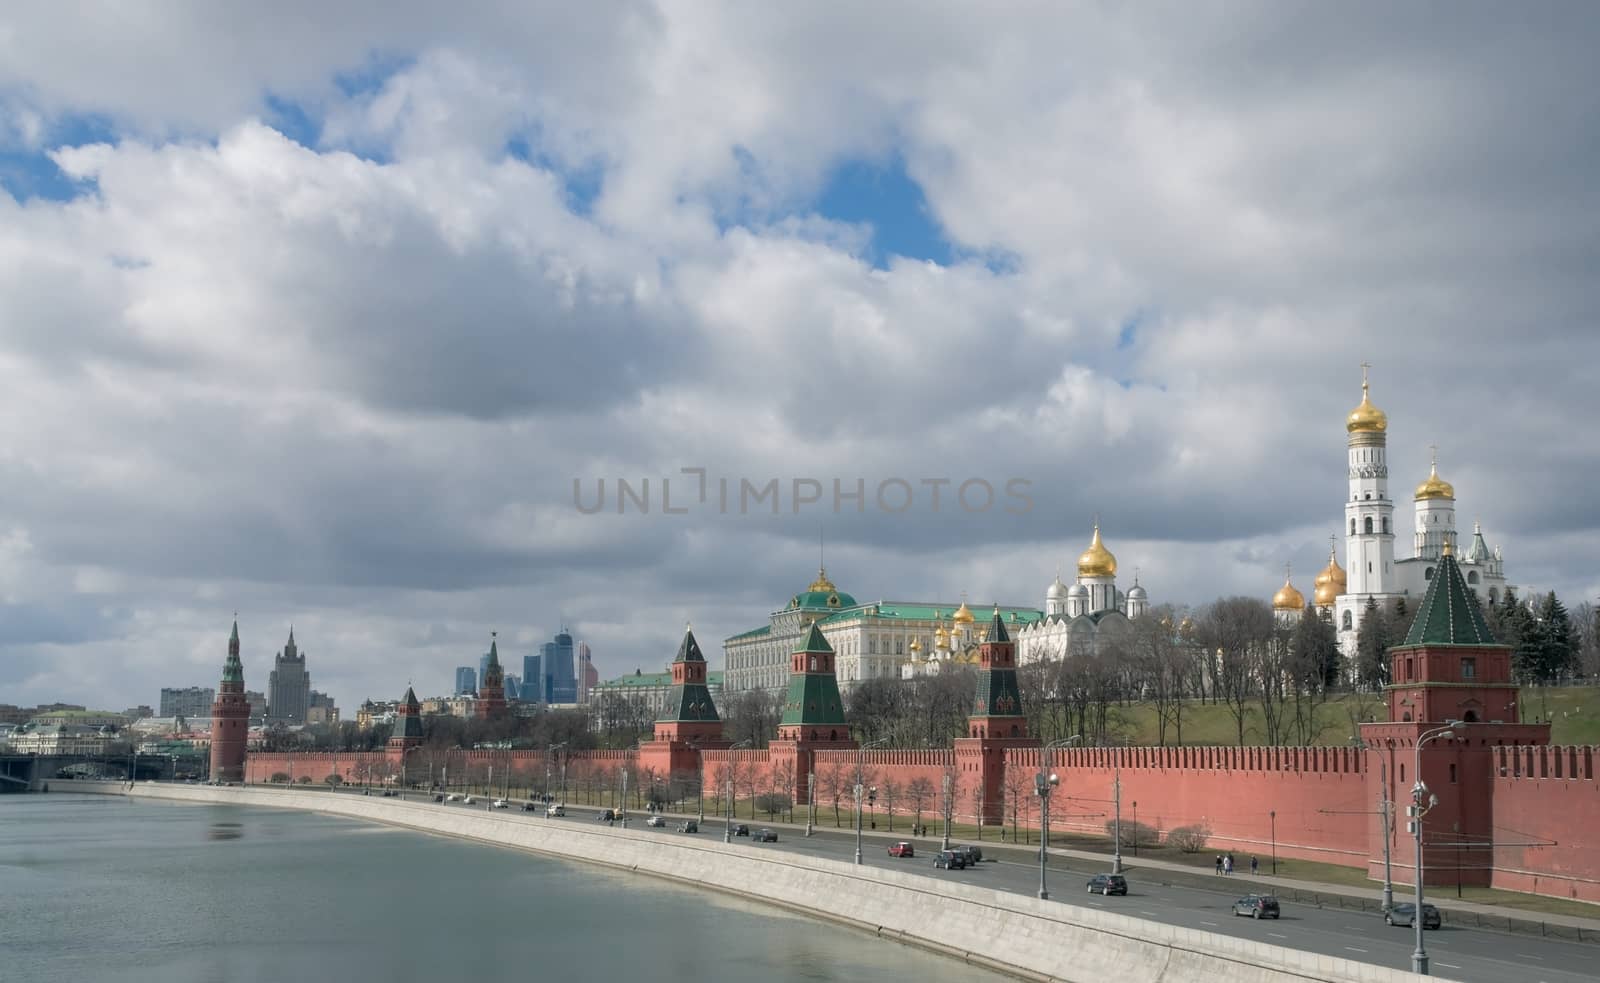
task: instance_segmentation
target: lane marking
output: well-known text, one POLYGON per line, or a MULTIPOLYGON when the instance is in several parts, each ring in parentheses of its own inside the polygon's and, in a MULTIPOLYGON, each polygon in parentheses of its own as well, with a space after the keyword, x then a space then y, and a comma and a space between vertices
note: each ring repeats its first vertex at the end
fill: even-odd
POLYGON ((1366 949, 1348 946, 1343 947, 1350 951, 1366 954, 1369 951, 1366 949))
POLYGON ((1202 920, 1201 924, 1213 927, 1218 927, 1218 923, 1207 921, 1202 920))
POLYGON ((1141 909, 1140 914, 1145 916, 1154 918, 1157 917, 1156 913, 1148 911, 1142 911, 1141 909))
POLYGON ((1271 937, 1282 939, 1286 939, 1289 937, 1283 934, 1277 933, 1266 933, 1271 937))
POLYGON ((1442 968, 1453 969, 1459 969, 1463 967, 1453 964, 1449 964, 1440 962, 1435 964, 1442 968))
POLYGON ((1524 958, 1533 959, 1539 961, 1543 961, 1543 957, 1535 955, 1528 954, 1522 953, 1518 953, 1519 958, 1524 958))

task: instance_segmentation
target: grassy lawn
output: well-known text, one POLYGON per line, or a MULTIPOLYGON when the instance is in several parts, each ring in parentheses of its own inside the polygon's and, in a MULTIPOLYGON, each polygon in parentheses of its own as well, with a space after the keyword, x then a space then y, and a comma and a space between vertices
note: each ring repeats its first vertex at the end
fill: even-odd
MULTIPOLYGON (((1522 721, 1541 719, 1552 722, 1552 743, 1560 745, 1600 745, 1600 687, 1578 686, 1570 687, 1527 687, 1520 694, 1522 721)), ((1323 745, 1347 745, 1360 720, 1386 720, 1386 705, 1381 694, 1344 694, 1335 695, 1317 709, 1316 719, 1320 732, 1315 743, 1323 745)), ((1182 743, 1189 746, 1238 745, 1238 731, 1234 716, 1226 705, 1191 701, 1184 704, 1182 743)), ((1112 733, 1134 746, 1152 746, 1160 743, 1155 709, 1151 704, 1137 703, 1111 708, 1112 733)), ((1266 742, 1260 707, 1246 707, 1245 745, 1258 745, 1266 742)), ((1176 730, 1169 724, 1165 738, 1168 745, 1178 744, 1176 730)))

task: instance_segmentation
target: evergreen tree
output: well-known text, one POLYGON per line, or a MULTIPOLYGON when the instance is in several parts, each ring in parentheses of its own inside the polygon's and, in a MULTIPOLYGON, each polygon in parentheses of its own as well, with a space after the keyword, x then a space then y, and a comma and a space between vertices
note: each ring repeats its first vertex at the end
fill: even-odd
POLYGON ((1394 637, 1395 644, 1401 643, 1409 633, 1412 617, 1408 610, 1405 597, 1401 596, 1395 599, 1393 614, 1393 619, 1391 627, 1394 637))
POLYGON ((1567 610, 1552 590, 1542 601, 1538 615, 1536 636, 1538 680, 1542 682, 1556 681, 1569 675, 1576 668, 1579 645, 1567 610))
POLYGON ((1369 597, 1366 603, 1357 636, 1357 677, 1359 685, 1366 689, 1377 689, 1389 683, 1389 667, 1388 650, 1393 643, 1391 637, 1392 628, 1386 611, 1378 606, 1373 598, 1369 597))
POLYGON ((1530 684, 1540 678, 1541 645, 1538 636, 1538 626, 1532 614, 1515 596, 1514 592, 1508 589, 1502 603, 1497 610, 1496 623, 1489 627, 1496 640, 1512 648, 1512 671, 1514 680, 1521 684, 1530 684))

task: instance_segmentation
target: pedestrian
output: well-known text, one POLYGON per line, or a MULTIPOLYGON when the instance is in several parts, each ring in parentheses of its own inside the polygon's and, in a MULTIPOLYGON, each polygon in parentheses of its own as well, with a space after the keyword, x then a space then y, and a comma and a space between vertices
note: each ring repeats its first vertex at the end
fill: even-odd
POLYGON ((1234 869, 1234 863, 1233 856, 1230 854, 1225 857, 1224 866, 1224 872, 1225 876, 1231 876, 1234 869))
POLYGON ((1223 872, 1223 867, 1224 861, 1222 855, 1217 855, 1215 861, 1215 873, 1220 876, 1223 872))
POLYGON ((1250 863, 1252 877, 1258 874, 1258 858, 1252 855, 1250 863))

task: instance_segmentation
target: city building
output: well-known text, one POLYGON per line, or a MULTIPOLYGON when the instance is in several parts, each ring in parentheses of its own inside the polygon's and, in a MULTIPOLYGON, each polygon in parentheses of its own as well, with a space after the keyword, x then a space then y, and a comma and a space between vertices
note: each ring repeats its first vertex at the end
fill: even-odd
POLYGON ((589 699, 589 693, 593 685, 598 682, 598 673, 593 666, 590 646, 586 642, 578 641, 575 651, 575 663, 576 703, 585 704, 589 699))
POLYGON ((139 706, 126 709, 121 714, 130 720, 135 720, 156 715, 154 708, 147 705, 139 705, 139 706))
POLYGON ((540 650, 541 664, 545 682, 544 693, 546 702, 560 704, 577 704, 577 682, 575 672, 575 654, 573 638, 567 628, 563 627, 550 642, 543 643, 540 650))
POLYGON ((237 623, 235 619, 228 644, 228 651, 217 696, 211 710, 211 779, 219 781, 241 781, 243 776, 249 717, 249 705, 244 696, 244 683, 237 623))
POLYGON ((277 655, 269 679, 267 715, 270 721, 291 724, 303 724, 307 722, 311 688, 304 655, 298 651, 291 626, 285 647, 277 655))
POLYGON ((460 666, 455 669, 455 680, 453 694, 457 696, 468 695, 475 695, 477 688, 478 671, 473 666, 460 666))
MULTIPOLYGON (((661 719, 676 708, 673 702, 676 696, 681 696, 680 683, 675 681, 673 670, 647 674, 636 668, 635 673, 599 683, 593 688, 589 705, 594 711, 590 718, 591 730, 606 730, 616 725, 620 714, 627 714, 631 719, 653 721, 661 719)), ((720 698, 724 682, 724 672, 707 671, 703 682, 708 698, 714 702, 720 698)), ((686 642, 693 639, 691 634, 686 636, 686 642)), ((697 643, 693 651, 699 652, 697 643)))
POLYGON ((28 720, 30 724, 40 727, 65 725, 82 727, 119 729, 125 727, 130 722, 128 718, 120 714, 104 711, 87 710, 80 707, 43 709, 28 720))
POLYGON ((373 726, 393 722, 397 705, 392 702, 377 702, 367 699, 361 704, 357 711, 355 721, 360 730, 370 730, 373 726))
POLYGON ((583 698, 579 705, 586 705, 592 701, 594 692, 600 681, 598 669, 591 662, 583 666, 583 677, 581 683, 581 693, 583 698))
POLYGON ((187 687, 183 688, 162 688, 160 692, 160 717, 202 717, 209 714, 210 707, 215 697, 215 690, 209 687, 187 687))
POLYGON ((523 657, 523 671, 521 679, 520 698, 525 703, 543 704, 549 702, 545 688, 541 655, 529 655, 523 657))
POLYGON ((309 696, 305 723, 310 724, 336 724, 339 720, 339 712, 332 696, 313 690, 309 696))
POLYGON ((250 707, 250 716, 251 726, 259 728, 265 721, 267 706, 267 697, 262 691, 246 691, 245 698, 250 707))
POLYGON ((1103 543, 1097 521, 1088 548, 1078 557, 1074 582, 1069 586, 1057 575, 1046 591, 1046 604, 1043 616, 1016 631, 1016 654, 1021 664, 1095 654, 1103 634, 1108 637, 1124 631, 1131 621, 1141 617, 1150 610, 1147 592, 1136 578, 1125 594, 1116 587, 1117 559, 1103 543))
POLYGON ((7 741, 14 752, 24 754, 95 755, 104 754, 111 743, 120 739, 111 728, 62 723, 49 725, 24 725, 12 731, 7 741))
POLYGON ((1451 548, 1466 585, 1481 602, 1497 603, 1508 589, 1500 547, 1489 548, 1476 522, 1472 541, 1464 551, 1457 546, 1454 486, 1439 477, 1436 456, 1428 478, 1416 487, 1413 499, 1413 557, 1396 560, 1394 503, 1388 494, 1387 440, 1388 416, 1370 401, 1369 384, 1363 365, 1362 401, 1346 418, 1348 486, 1344 510, 1346 544, 1345 589, 1334 598, 1333 614, 1342 652, 1347 660, 1355 660, 1358 631, 1368 600, 1389 608, 1401 597, 1419 598, 1428 590, 1446 546, 1451 548))
MULTIPOLYGON (((950 651, 974 654, 983 632, 964 605, 881 601, 863 604, 834 585, 821 568, 816 579, 783 608, 771 614, 767 625, 724 639, 726 685, 730 694, 758 688, 780 696, 789 684, 794 646, 805 641, 814 621, 834 654, 837 685, 846 691, 868 678, 901 678, 903 665, 923 652, 932 652, 941 632, 950 651)), ((1039 609, 1001 606, 1003 620, 1017 628, 1041 618, 1039 609)))
POLYGON ((513 701, 520 701, 521 697, 521 681, 520 677, 510 674, 506 674, 504 678, 504 685, 505 697, 508 702, 513 701))

